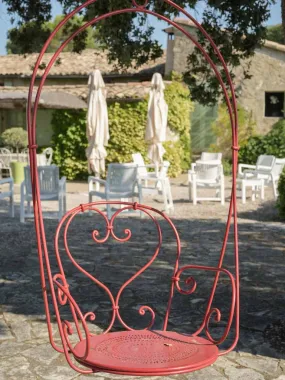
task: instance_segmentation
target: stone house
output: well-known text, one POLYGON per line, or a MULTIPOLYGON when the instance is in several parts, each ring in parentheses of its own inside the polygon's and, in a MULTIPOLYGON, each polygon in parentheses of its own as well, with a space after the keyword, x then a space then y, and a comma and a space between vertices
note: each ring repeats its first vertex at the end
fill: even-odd
MULTIPOLYGON (((238 102, 245 108, 252 113, 257 125, 257 132, 261 134, 267 133, 271 128, 273 124, 284 117, 285 103, 285 46, 271 41, 266 41, 263 47, 257 49, 254 56, 251 61, 250 75, 252 75, 251 79, 242 80, 242 65, 236 71, 236 81, 235 85, 238 90, 238 102)), ((172 71, 183 73, 187 66, 187 56, 193 51, 194 46, 182 32, 173 27, 170 27, 164 30, 168 35, 167 54, 165 72, 166 76, 172 71)), ((192 125, 193 133, 197 133, 197 140, 200 135, 200 145, 207 145, 211 139, 210 125, 216 115, 216 108, 202 107, 198 105, 193 116, 194 125, 192 125), (195 125, 195 122, 202 125, 195 125)), ((176 18, 175 21, 192 34, 195 35, 197 28, 191 21, 181 18, 176 18)))
MULTIPOLYGON (((121 101, 139 101, 147 95, 151 86, 151 77, 156 71, 164 75, 165 55, 154 62, 149 62, 138 69, 132 68, 125 72, 118 71, 114 66, 109 64, 105 52, 86 49, 82 54, 68 53, 62 53, 59 62, 53 66, 47 80, 41 97, 38 115, 37 132, 37 137, 39 146, 50 144, 52 133, 51 118, 54 109, 80 109, 87 108, 88 86, 87 87, 89 73, 95 69, 100 69, 106 85, 108 102, 121 101)), ((24 55, 15 55, 0 56, 0 134, 6 129, 12 127, 24 127, 26 123, 26 105, 29 85, 32 73, 38 54, 24 55)), ((48 63, 53 55, 49 53, 44 56, 43 63, 48 63)))
MULTIPOLYGON (((38 145, 49 145, 52 133, 51 122, 53 109, 59 108, 66 109, 85 108, 88 92, 87 82, 89 73, 96 68, 101 70, 106 84, 108 102, 119 101, 138 101, 144 98, 149 92, 151 78, 154 72, 159 72, 167 78, 172 71, 183 73, 187 65, 187 57, 194 47, 192 43, 178 30, 172 27, 165 29, 167 37, 167 49, 165 53, 160 59, 146 64, 138 69, 134 67, 124 72, 118 71, 115 66, 108 63, 106 53, 101 51, 87 50, 81 54, 69 53, 62 53, 58 64, 54 65, 47 80, 41 99, 38 117, 38 145)), ((252 78, 248 80, 240 80, 242 67, 237 69, 239 103, 251 112, 257 124, 257 132, 263 134, 267 132, 275 122, 284 117, 285 85, 285 46, 267 40, 263 47, 257 50, 252 62, 250 71, 252 78)), ((33 68, 38 54, 32 54, 23 56, 17 55, 0 56, 0 134, 8 127, 25 126, 25 111, 28 88, 33 68)), ((191 135, 193 151, 198 152, 207 149, 214 139, 210 126, 217 116, 217 107, 206 107, 196 104, 195 110, 191 116, 192 120, 191 135)), ((176 17, 175 21, 192 34, 196 33, 196 26, 188 20, 176 17)), ((53 54, 46 54, 43 60, 44 64, 48 62, 53 54)))

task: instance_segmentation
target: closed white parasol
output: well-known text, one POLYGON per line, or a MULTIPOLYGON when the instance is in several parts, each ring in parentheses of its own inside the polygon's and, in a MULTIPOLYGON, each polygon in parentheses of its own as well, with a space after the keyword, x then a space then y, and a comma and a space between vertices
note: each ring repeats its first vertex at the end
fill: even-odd
POLYGON ((86 155, 88 160, 88 169, 90 173, 93 172, 97 175, 105 171, 105 160, 107 153, 105 147, 108 143, 109 137, 108 115, 107 106, 105 95, 105 85, 101 74, 99 70, 96 70, 90 74, 88 83, 89 87, 87 123, 87 129, 88 147, 86 151, 86 155))
POLYGON ((150 92, 148 107, 148 111, 147 126, 145 135, 145 139, 148 144, 148 156, 153 163, 157 165, 163 162, 163 157, 165 150, 162 144, 166 139, 167 120, 168 114, 168 106, 165 101, 164 96, 164 92, 165 86, 161 74, 155 73, 152 78, 152 86, 150 92))

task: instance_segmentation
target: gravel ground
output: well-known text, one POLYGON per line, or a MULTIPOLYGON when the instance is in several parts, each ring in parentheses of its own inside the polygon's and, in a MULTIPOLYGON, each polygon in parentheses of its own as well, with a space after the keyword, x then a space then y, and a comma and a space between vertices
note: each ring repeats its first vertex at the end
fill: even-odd
MULTIPOLYGON (((266 201, 247 199, 245 206, 238 200, 241 274, 241 330, 239 343, 235 351, 218 359, 214 365, 193 373, 162 378, 206 380, 240 379, 259 380, 285 380, 285 357, 270 335, 270 325, 275 326, 273 330, 276 335, 276 326, 284 326, 284 322, 285 278, 284 225, 278 219, 270 189, 266 189, 266 201)), ((24 224, 19 223, 19 188, 16 188, 16 217, 12 220, 8 215, 6 201, 0 202, 0 379, 38 379, 57 380, 82 379, 86 377, 78 374, 68 367, 63 356, 52 349, 48 342, 38 268, 38 263, 33 221, 29 220, 24 224)), ((74 256, 80 263, 96 273, 115 293, 136 266, 140 267, 145 263, 144 259, 154 246, 156 238, 153 227, 148 219, 124 215, 117 223, 118 235, 122 237, 123 229, 131 227, 133 234, 131 241, 125 244, 118 244, 113 241, 105 248, 100 245, 96 255, 96 245, 89 236, 95 227, 103 234, 102 223, 96 216, 78 216, 70 230, 70 248, 74 256)), ((171 217, 179 233, 182 244, 182 255, 181 264, 193 264, 216 265, 223 240, 231 184, 229 178, 226 183, 227 206, 212 202, 203 202, 194 207, 187 199, 186 177, 182 176, 172 181, 172 188, 175 210, 171 217)), ((138 305, 152 305, 156 312, 155 329, 161 328, 167 294, 166 289, 174 260, 175 242, 168 226, 162 221, 164 246, 152 270, 140 280, 135 281, 124 294, 121 307, 125 320, 135 328, 144 328, 148 322, 147 317, 138 316, 138 305)), ((199 272, 197 276, 197 291, 190 296, 177 295, 173 307, 173 314, 170 319, 169 328, 192 333, 198 325, 204 312, 212 277, 199 272)), ((74 297, 80 297, 84 311, 96 311, 96 318, 91 327, 96 333, 103 330, 111 315, 106 300, 93 284, 92 291, 89 285, 66 261, 66 272, 74 297)), ((227 315, 230 297, 227 280, 221 278, 213 306, 220 308, 223 316, 222 322, 211 326, 214 335, 222 333, 227 315)), ((53 238, 57 223, 54 212, 56 204, 50 202, 43 205, 47 216, 45 228, 53 269, 55 264, 53 253, 53 238)), ((87 185, 82 183, 68 183, 68 209, 88 201, 87 185)), ((233 271, 233 246, 231 232, 224 266, 233 271)), ((144 202, 161 210, 163 205, 161 196, 145 196, 144 202)), ((92 376, 97 379, 116 379, 122 376, 99 373, 92 376)), ((224 347, 229 347, 233 331, 224 347)), ((58 334, 54 328, 54 339, 58 341, 58 334)), ((121 328, 117 322, 114 328, 121 328)), ((69 318, 68 311, 63 310, 69 318)))

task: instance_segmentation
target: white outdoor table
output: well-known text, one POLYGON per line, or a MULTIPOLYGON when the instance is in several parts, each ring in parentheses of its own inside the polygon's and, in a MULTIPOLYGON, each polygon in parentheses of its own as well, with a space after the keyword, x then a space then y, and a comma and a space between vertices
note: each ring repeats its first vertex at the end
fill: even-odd
POLYGON ((252 201, 255 201, 257 193, 260 192, 260 196, 263 201, 264 197, 264 181, 263 179, 253 178, 245 178, 243 179, 238 179, 237 182, 238 185, 241 185, 242 197, 242 203, 245 204, 246 202, 246 189, 247 187, 251 187, 252 191, 252 201))

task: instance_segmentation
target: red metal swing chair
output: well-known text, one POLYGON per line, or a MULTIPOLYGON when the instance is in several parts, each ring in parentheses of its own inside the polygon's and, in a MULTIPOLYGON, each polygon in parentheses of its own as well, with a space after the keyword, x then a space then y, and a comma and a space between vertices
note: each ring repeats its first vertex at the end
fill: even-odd
POLYGON ((64 353, 67 361, 72 368, 82 374, 105 372, 118 374, 147 376, 176 374, 190 372, 211 365, 220 356, 228 353, 235 348, 239 335, 239 274, 236 194, 236 181, 238 146, 237 127, 237 110, 234 89, 225 61, 212 39, 190 14, 170 0, 163 1, 179 11, 194 23, 211 45, 220 61, 220 65, 225 72, 230 90, 229 94, 217 67, 197 40, 175 22, 149 9, 147 0, 142 4, 138 4, 136 0, 130 0, 130 8, 116 10, 96 18, 82 26, 76 31, 60 46, 47 65, 38 87, 33 108, 32 97, 38 71, 42 58, 54 36, 66 23, 69 19, 86 7, 97 2, 97 0, 89 0, 65 17, 55 29, 45 44, 37 60, 32 77, 28 102, 27 117, 35 223, 42 288, 50 342, 53 348, 59 352, 64 353), (150 207, 135 203, 111 201, 82 204, 66 213, 58 226, 55 238, 55 253, 59 273, 52 273, 42 214, 36 157, 36 126, 37 112, 41 93, 46 79, 54 63, 67 44, 82 31, 100 21, 113 16, 131 12, 140 12, 154 16, 171 24, 189 38, 201 52, 214 71, 223 90, 232 127, 232 141, 233 179, 231 200, 220 257, 216 267, 193 265, 179 266, 181 247, 179 236, 174 225, 167 215, 150 207), (106 226, 106 236, 102 238, 97 230, 93 231, 92 237, 95 243, 103 243, 112 238, 120 242, 128 242, 131 238, 131 231, 126 229, 124 238, 119 238, 114 232, 114 223, 118 215, 126 209, 134 209, 145 214, 154 225, 158 238, 155 251, 148 263, 123 284, 117 294, 113 295, 107 286, 80 266, 77 260, 72 256, 67 240, 67 232, 76 215, 92 210, 102 217, 106 226), (155 311, 149 306, 140 306, 139 315, 149 314, 151 318, 149 325, 144 330, 135 330, 126 324, 121 315, 119 305, 122 291, 153 263, 158 255, 162 244, 162 234, 160 224, 156 217, 166 221, 174 234, 176 243, 176 258, 172 276, 169 280, 169 297, 161 331, 151 330, 155 319, 155 311), (168 331, 168 323, 175 291, 189 296, 196 290, 196 283, 193 277, 188 277, 182 289, 180 277, 184 271, 200 271, 213 272, 214 280, 201 325, 196 332, 190 335, 168 331), (91 332, 90 321, 95 321, 95 315, 92 311, 84 314, 73 297, 64 271, 59 246, 59 236, 63 230, 65 252, 71 263, 93 283, 105 291, 109 298, 111 306, 111 321, 104 334, 98 335, 91 332), (209 324, 213 317, 217 323, 221 320, 221 311, 212 306, 220 274, 228 276, 231 287, 231 302, 229 306, 229 315, 221 338, 215 339, 211 336, 209 324), (233 273, 222 267, 232 221, 234 233, 234 255, 235 269, 233 273), (53 338, 49 300, 51 299, 62 344, 56 344, 53 338), (98 207, 107 203, 122 206, 109 221, 98 207), (229 348, 223 351, 218 348, 227 338, 233 324, 234 335, 229 348), (62 318, 61 307, 65 305, 69 307, 73 319, 72 323, 62 318), (111 332, 115 321, 119 322, 125 331, 111 332), (75 326, 75 334, 71 326, 75 326), (77 341, 73 343, 76 335, 77 341))

